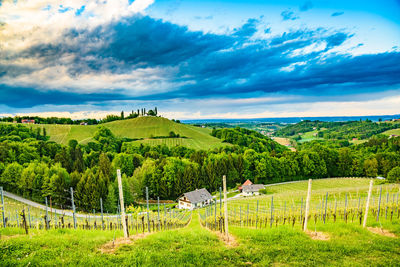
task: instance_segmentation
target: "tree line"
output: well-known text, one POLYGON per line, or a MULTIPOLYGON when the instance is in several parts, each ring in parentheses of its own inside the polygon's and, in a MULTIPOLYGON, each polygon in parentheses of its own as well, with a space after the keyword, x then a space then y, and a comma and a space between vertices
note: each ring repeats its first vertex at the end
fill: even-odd
POLYGON ((136 118, 140 116, 158 116, 158 110, 156 106, 154 109, 146 110, 145 108, 137 109, 137 111, 132 110, 131 112, 125 116, 125 112, 122 110, 120 116, 116 115, 108 115, 104 118, 99 120, 90 118, 86 119, 76 119, 76 120, 69 118, 50 117, 28 116, 3 117, 0 118, 0 122, 10 122, 22 123, 23 120, 34 120, 36 124, 59 124, 74 125, 78 125, 82 123, 89 125, 95 125, 109 122, 119 120, 129 119, 136 118))

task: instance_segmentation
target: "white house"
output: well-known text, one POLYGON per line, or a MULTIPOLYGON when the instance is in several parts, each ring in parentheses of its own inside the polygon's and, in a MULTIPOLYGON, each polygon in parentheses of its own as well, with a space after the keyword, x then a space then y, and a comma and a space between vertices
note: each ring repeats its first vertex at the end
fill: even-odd
POLYGON ((193 191, 185 193, 179 198, 178 204, 178 208, 181 209, 186 209, 193 210, 193 209, 202 207, 210 204, 212 199, 212 197, 210 193, 204 188, 200 189, 197 189, 193 191))
POLYGON ((242 188, 242 195, 247 196, 259 195, 259 190, 261 189, 265 189, 265 186, 262 184, 251 184, 249 185, 244 185, 242 188))

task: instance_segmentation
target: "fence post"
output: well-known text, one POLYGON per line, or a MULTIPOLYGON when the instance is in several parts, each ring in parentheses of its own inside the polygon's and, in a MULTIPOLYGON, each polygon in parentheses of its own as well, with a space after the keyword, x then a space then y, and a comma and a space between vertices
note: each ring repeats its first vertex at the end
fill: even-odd
POLYGON ((127 224, 126 226, 125 213, 124 205, 123 190, 122 185, 121 174, 120 169, 117 169, 117 174, 119 193, 120 204, 122 219, 122 224, 123 228, 124 236, 126 239, 128 237, 127 224))
POLYGON ((226 177, 224 174, 223 178, 224 196, 224 202, 225 224, 225 232, 227 240, 229 241, 228 223, 228 215, 227 198, 226 181, 226 177))
POLYGON ((326 221, 327 211, 328 196, 328 191, 326 194, 325 204, 325 208, 324 221, 324 225, 326 221))
POLYGON ((46 229, 50 228, 49 227, 48 216, 48 208, 47 195, 45 198, 46 211, 45 209, 46 215, 45 214, 46 218, 46 222, 45 220, 46 225, 46 229))
POLYGON ((270 222, 270 227, 272 227, 273 221, 273 196, 271 196, 271 207, 270 222))
POLYGON ((380 188, 379 201, 378 206, 377 221, 379 221, 380 209, 381 201, 382 189, 382 185, 380 188))
POLYGON ((368 194, 365 210, 363 226, 365 228, 366 226, 368 214, 370 201, 371 195, 372 194, 373 180, 371 180, 370 183, 368 194))
MULTIPOLYGON (((300 218, 300 222, 302 225, 303 217, 303 196, 301 199, 301 203, 300 218)), ((285 202, 285 214, 286 212, 286 200, 285 202)))
POLYGON ((219 193, 220 196, 220 218, 222 215, 222 189, 220 186, 219 191, 220 195, 219 193))
POLYGON ((246 225, 247 227, 249 224, 249 217, 248 219, 249 215, 249 204, 248 202, 247 208, 247 212, 246 225))
POLYGON ((240 209, 240 228, 242 225, 242 217, 241 206, 239 207, 240 209))
POLYGON ((100 198, 100 202, 101 214, 102 228, 102 230, 104 230, 104 226, 103 211, 103 205, 102 198, 100 198))
POLYGON ((215 228, 217 224, 217 222, 216 215, 217 217, 216 213, 217 215, 217 199, 215 199, 214 207, 215 207, 214 213, 215 223, 215 228))
POLYGON ((257 230, 258 220, 258 214, 259 204, 259 200, 257 200, 256 215, 256 228, 257 230))
POLYGON ((71 187, 70 186, 71 198, 73 213, 73 220, 74 228, 75 230, 77 226, 76 223, 75 208, 74 199, 73 188, 71 187))
POLYGON ((303 231, 306 231, 307 229, 308 218, 310 205, 311 191, 312 181, 313 180, 309 179, 308 186, 308 190, 307 194, 306 203, 305 218, 304 227, 303 231))
POLYGON ((32 228, 31 223, 30 209, 28 205, 28 214, 29 224, 29 228, 32 228))
POLYGON ((157 203, 158 209, 157 214, 158 212, 157 216, 158 222, 158 227, 157 227, 159 231, 160 229, 160 208, 159 197, 157 197, 157 203))
POLYGON ((147 214, 148 228, 148 232, 150 232, 151 231, 150 226, 149 210, 149 198, 148 187, 146 187, 146 198, 147 210, 147 214))
POLYGON ((1 198, 2 210, 3 226, 5 229, 6 227, 5 211, 5 206, 3 194, 3 187, 0 187, 1 198))

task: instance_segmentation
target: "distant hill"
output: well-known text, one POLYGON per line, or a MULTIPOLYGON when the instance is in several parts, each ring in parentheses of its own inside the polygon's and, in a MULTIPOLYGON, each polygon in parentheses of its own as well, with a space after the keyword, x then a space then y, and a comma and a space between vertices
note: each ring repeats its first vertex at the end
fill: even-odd
MULTIPOLYGON (((144 143, 152 145, 165 144, 169 146, 181 145, 196 149, 207 149, 224 146, 228 144, 223 144, 221 140, 210 135, 211 131, 210 129, 193 126, 174 122, 165 118, 157 117, 140 117, 132 119, 122 120, 101 124, 111 130, 116 136, 134 139, 144 139, 132 142, 140 143, 144 143), (156 138, 169 136, 171 131, 180 136, 179 138, 156 138)), ((69 140, 74 139, 80 143, 85 144, 92 141, 93 136, 97 129, 98 125, 66 125, 44 124, 34 124, 25 126, 35 128, 45 128, 52 141, 63 144, 67 144, 69 140)))

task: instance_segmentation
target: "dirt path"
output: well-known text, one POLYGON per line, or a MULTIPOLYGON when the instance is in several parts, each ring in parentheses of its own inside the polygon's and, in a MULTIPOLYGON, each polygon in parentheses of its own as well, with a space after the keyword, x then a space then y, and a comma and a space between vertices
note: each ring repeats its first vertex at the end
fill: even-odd
POLYGON ((200 226, 201 227, 206 230, 212 233, 217 236, 220 241, 222 241, 225 245, 226 246, 231 248, 239 246, 239 244, 234 236, 230 234, 229 233, 227 237, 225 233, 222 233, 218 231, 213 231, 209 229, 201 224, 200 214, 198 214, 198 222, 200 226))

